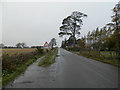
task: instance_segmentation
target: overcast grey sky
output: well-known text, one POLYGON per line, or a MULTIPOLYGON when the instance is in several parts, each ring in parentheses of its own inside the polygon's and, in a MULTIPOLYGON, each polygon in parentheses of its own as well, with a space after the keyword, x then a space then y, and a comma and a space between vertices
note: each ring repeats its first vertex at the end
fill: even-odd
POLYGON ((28 45, 43 45, 45 41, 49 42, 51 38, 56 38, 58 43, 58 45, 60 45, 63 38, 59 38, 58 34, 59 32, 59 28, 61 25, 63 19, 69 15, 74 11, 79 11, 84 13, 88 15, 88 17, 84 19, 83 25, 81 31, 81 36, 86 35, 88 31, 92 31, 93 30, 97 27, 101 27, 110 22, 111 22, 112 10, 116 3, 117 2, 55 2, 31 2, 6 2, 2 3, 2 42, 6 45, 14 45, 19 42, 24 42, 28 45))

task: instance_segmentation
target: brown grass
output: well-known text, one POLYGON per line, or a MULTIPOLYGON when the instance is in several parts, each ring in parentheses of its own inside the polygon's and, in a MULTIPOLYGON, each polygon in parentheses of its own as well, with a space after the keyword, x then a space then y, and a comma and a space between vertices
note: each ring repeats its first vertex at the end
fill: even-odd
POLYGON ((36 51, 38 49, 34 48, 26 48, 22 49, 18 48, 19 49, 16 48, 14 49, 2 49, 2 54, 4 55, 5 54, 9 54, 11 56, 15 54, 25 54, 36 51))
POLYGON ((2 49, 3 53, 2 51, 2 82, 3 86, 7 84, 8 82, 12 80, 27 68, 27 66, 28 66, 33 63, 33 62, 37 60, 37 58, 41 57, 43 54, 38 52, 38 50, 34 48, 31 49, 31 48, 20 49, 16 48, 14 49, 2 49))

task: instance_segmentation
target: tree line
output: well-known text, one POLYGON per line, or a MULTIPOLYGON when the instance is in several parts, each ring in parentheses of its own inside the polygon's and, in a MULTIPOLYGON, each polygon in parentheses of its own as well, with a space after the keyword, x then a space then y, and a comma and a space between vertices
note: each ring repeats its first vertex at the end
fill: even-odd
MULTIPOLYGON (((43 46, 30 46, 32 47, 26 46, 28 45, 24 42, 20 42, 22 43, 18 43, 14 46, 6 46, 6 45, 2 43, 0 44, 0 48, 43 48, 43 46)), ((52 48, 56 46, 57 45, 56 40, 55 38, 52 38, 49 43, 48 46, 49 44, 49 48, 52 48)))
POLYGON ((112 17, 111 15, 111 23, 106 24, 106 25, 101 28, 97 27, 95 30, 91 31, 88 32, 87 35, 82 37, 78 39, 76 39, 75 35, 80 34, 79 29, 80 31, 82 24, 83 26, 83 18, 87 16, 87 15, 77 11, 73 12, 71 16, 69 16, 63 20, 62 25, 60 28, 60 31, 59 35, 60 37, 64 35, 70 35, 70 36, 67 41, 66 39, 62 41, 62 43, 61 47, 65 48, 69 48, 70 49, 71 47, 72 51, 74 47, 74 50, 88 50, 105 51, 115 51, 116 53, 119 57, 120 59, 120 4, 116 4, 116 6, 112 9, 114 10, 112 10, 114 14, 113 15, 112 17))
POLYGON ((0 48, 41 48, 43 46, 33 46, 29 47, 25 42, 20 42, 22 43, 18 43, 14 46, 8 46, 2 43, 0 44, 0 48))
POLYGON ((6 46, 6 45, 2 43, 0 44, 0 48, 29 48, 25 42, 20 42, 22 43, 18 43, 14 46, 6 46))

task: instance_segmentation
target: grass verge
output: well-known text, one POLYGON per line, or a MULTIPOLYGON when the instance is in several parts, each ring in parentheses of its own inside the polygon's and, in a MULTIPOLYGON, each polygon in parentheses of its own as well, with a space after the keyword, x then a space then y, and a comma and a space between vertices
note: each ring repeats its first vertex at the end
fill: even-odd
POLYGON ((54 49, 48 52, 45 56, 38 64, 38 66, 49 66, 49 65, 54 63, 55 61, 55 60, 58 50, 57 48, 54 49))
POLYGON ((120 67, 120 61, 114 58, 109 57, 101 56, 96 53, 92 52, 91 53, 85 52, 87 53, 76 53, 81 56, 82 56, 95 60, 105 63, 110 64, 115 66, 120 67))
POLYGON ((44 55, 38 55, 36 56, 32 59, 28 60, 25 64, 23 64, 16 68, 16 70, 12 73, 2 77, 2 87, 4 87, 11 81, 12 81, 19 75, 26 70, 27 67, 37 60, 37 58, 39 58, 44 55))

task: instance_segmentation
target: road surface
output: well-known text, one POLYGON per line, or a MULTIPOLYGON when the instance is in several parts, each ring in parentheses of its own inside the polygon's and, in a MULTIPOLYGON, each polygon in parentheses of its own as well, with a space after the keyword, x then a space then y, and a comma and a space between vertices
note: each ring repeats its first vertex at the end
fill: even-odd
POLYGON ((94 60, 90 59, 80 56, 77 55, 63 49, 60 49, 58 53, 59 53, 60 57, 58 57, 57 69, 56 78, 56 87, 63 88, 117 88, 118 86, 118 68, 111 65, 107 64, 94 60))
POLYGON ((55 81, 55 75, 56 75, 55 73, 56 69, 55 71, 56 67, 55 68, 56 64, 54 64, 49 67, 42 67, 38 66, 38 61, 39 63, 41 59, 44 58, 43 56, 42 58, 40 58, 26 69, 26 71, 19 76, 12 82, 11 82, 4 88, 48 88, 51 87, 52 89, 55 81))
POLYGON ((80 56, 77 55, 65 50, 60 48, 58 51, 58 56, 56 59, 56 63, 48 67, 45 67, 45 68, 37 66, 38 62, 42 59, 39 59, 34 63, 30 66, 29 66, 25 72, 14 80, 14 82, 12 82, 5 87, 8 88, 118 88, 118 68, 111 65, 107 64, 97 61, 80 56))

